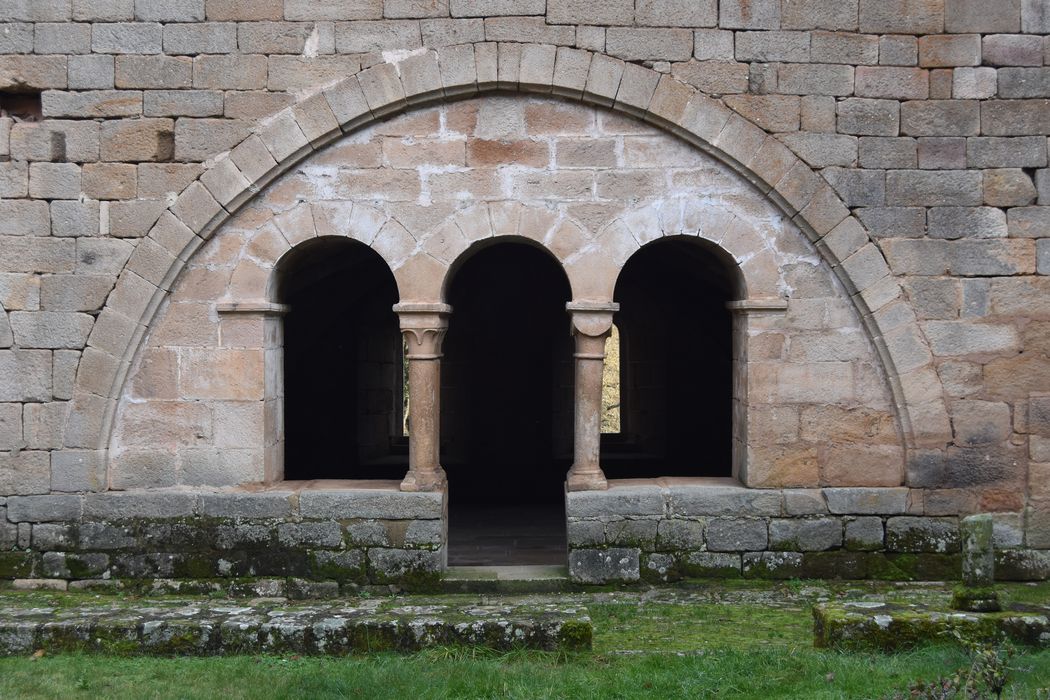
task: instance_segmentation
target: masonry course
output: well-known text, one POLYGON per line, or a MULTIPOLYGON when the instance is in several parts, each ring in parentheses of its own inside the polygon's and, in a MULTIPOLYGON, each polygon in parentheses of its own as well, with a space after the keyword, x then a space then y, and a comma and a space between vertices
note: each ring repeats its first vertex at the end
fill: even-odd
MULTIPOLYGON (((849 312, 803 290, 787 304, 789 317, 812 327, 779 332, 784 354, 753 364, 752 380, 772 375, 770 400, 805 406, 820 392, 832 397, 832 404, 870 401, 893 414, 881 387, 905 385, 908 424, 900 424, 898 444, 908 467, 869 457, 871 483, 844 467, 835 471, 858 442, 875 455, 871 436, 836 438, 792 460, 766 446, 751 456, 775 486, 823 487, 829 514, 763 490, 645 490, 611 501, 581 496, 575 507, 580 518, 646 516, 665 518, 637 547, 638 529, 624 528, 601 546, 620 547, 616 558, 580 555, 580 578, 647 574, 647 546, 713 537, 716 550, 748 544, 730 566, 743 573, 810 567, 816 553, 839 550, 826 517, 842 518, 842 546, 875 546, 877 529, 891 549, 896 533, 922 529, 896 517, 923 517, 930 537, 948 537, 933 519, 984 509, 1016 518, 1033 553, 1050 546, 1050 499, 1033 486, 1046 460, 1047 429, 1029 418, 1029 403, 1050 392, 1045 299, 1050 274, 1050 10, 1039 0, 499 0, 305 2, 303 0, 73 0, 53 3, 14 2, 0 6, 0 496, 66 498, 50 493, 171 486, 184 476, 198 485, 255 474, 244 447, 209 446, 169 462, 125 453, 83 460, 81 450, 110 449, 92 437, 123 398, 108 394, 132 370, 130 343, 147 334, 139 320, 161 303, 156 290, 176 293, 176 264, 258 193, 289 213, 293 201, 331 195, 408 209, 414 202, 466 208, 467 203, 508 198, 564 207, 578 221, 612 202, 650 201, 683 183, 706 182, 709 195, 743 201, 757 190, 710 174, 714 161, 699 164, 657 143, 655 126, 623 127, 623 135, 592 116, 580 133, 553 134, 534 127, 539 122, 502 123, 495 110, 476 132, 449 123, 364 137, 358 129, 421 101, 524 86, 636 115, 680 133, 707 134, 707 147, 749 170, 763 191, 833 259, 834 274, 804 276, 794 269, 803 263, 767 263, 783 290, 856 285, 836 292, 861 304, 856 320, 836 325, 849 312), (798 330, 827 332, 818 343, 824 353, 853 346, 830 338, 848 326, 858 337, 872 337, 872 359, 853 357, 849 369, 827 358, 806 369, 772 367, 814 353, 798 330), (328 164, 304 161, 306 175, 273 180, 292 158, 334 158, 328 164), (40 96, 40 118, 19 115, 9 96, 40 96), (859 335, 891 317, 913 326, 859 335), (807 546, 749 557, 800 538, 807 546), (531 150, 499 150, 495 143, 528 142, 531 150), (356 173, 331 163, 364 159, 356 173), (633 147, 631 128, 653 129, 633 147), (413 168, 447 169, 417 177, 413 168)), ((166 308, 165 327, 148 330, 174 347, 220 342, 208 304, 219 296, 181 300, 166 308)), ((392 507, 405 519, 423 517, 423 505, 309 496, 295 506, 334 519, 341 511, 392 507)), ((173 496, 159 499, 169 516, 236 517, 239 500, 197 511, 173 496)), ((675 563, 709 558, 716 569, 734 553, 683 547, 675 563)), ((85 514, 124 507, 104 493, 84 499, 85 514)), ((6 505, 5 531, 18 533, 19 501, 6 505)), ((230 289, 251 286, 254 273, 245 263, 230 289)), ((574 113, 563 111, 549 118, 569 132, 574 113)), ((415 561, 384 559, 384 568, 410 571, 415 561)), ((280 496, 260 507, 284 518, 280 496)), ((180 412, 178 426, 208 427, 180 412)), ((235 225, 250 230, 251 205, 235 225)), ((797 242, 799 261, 817 254, 797 242)))

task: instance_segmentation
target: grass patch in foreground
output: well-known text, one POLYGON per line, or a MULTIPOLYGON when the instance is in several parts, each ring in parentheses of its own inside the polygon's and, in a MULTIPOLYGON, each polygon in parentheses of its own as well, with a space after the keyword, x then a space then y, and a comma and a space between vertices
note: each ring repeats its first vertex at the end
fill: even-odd
MULTIPOLYGON (((968 661, 964 651, 955 647, 930 647, 899 655, 843 654, 804 648, 759 648, 750 649, 714 648, 695 656, 661 653, 620 656, 596 654, 564 655, 524 652, 499 655, 479 650, 437 649, 408 656, 382 655, 344 659, 253 657, 158 659, 68 655, 43 659, 0 659, 0 698, 220 698, 224 700, 264 698, 550 698, 878 698, 917 679, 949 674, 968 661)), ((1021 698, 1035 697, 1037 689, 1050 687, 1050 650, 1014 657, 1011 688, 1021 698)))

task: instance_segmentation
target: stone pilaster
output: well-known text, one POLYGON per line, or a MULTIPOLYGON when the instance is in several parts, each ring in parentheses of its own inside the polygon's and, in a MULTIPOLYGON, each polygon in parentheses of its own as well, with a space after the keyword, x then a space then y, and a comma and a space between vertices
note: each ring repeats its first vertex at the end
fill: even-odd
POLYGON ((600 466, 601 410, 603 367, 605 355, 605 343, 611 332, 614 314, 619 308, 619 304, 608 302, 570 302, 567 307, 572 319, 571 326, 575 341, 574 361, 575 365, 575 392, 574 461, 567 476, 567 487, 568 491, 603 490, 609 486, 600 466))
POLYGON ((410 415, 409 436, 409 470, 401 485, 401 491, 441 491, 446 485, 446 476, 440 462, 440 366, 442 343, 446 334, 451 306, 439 303, 398 303, 392 309, 399 315, 401 328, 407 347, 410 415))

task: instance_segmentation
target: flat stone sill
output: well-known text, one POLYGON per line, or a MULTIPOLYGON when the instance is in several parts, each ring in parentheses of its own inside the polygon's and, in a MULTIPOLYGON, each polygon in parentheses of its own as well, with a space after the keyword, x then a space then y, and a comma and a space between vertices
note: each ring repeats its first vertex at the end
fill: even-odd
POLYGON ((392 604, 382 599, 304 604, 292 604, 270 598, 249 602, 192 600, 152 600, 138 604, 110 601, 97 604, 28 608, 0 604, 0 656, 27 655, 41 649, 48 653, 81 651, 102 653, 194 656, 277 653, 342 656, 381 651, 413 652, 431 646, 475 646, 501 650, 520 649, 583 651, 591 649, 592 627, 586 609, 574 604, 522 605, 444 604, 392 604))
POLYGON ((400 480, 361 480, 317 479, 319 480, 291 481, 283 481, 257 485, 248 485, 229 491, 222 492, 241 493, 275 492, 330 491, 377 491, 400 492, 400 480))
POLYGON ((892 652, 915 647, 926 643, 952 641, 952 632, 957 632, 965 638, 992 642, 1004 637, 1016 644, 1046 648, 1050 646, 1050 606, 1014 605, 1001 612, 962 612, 927 604, 911 604, 873 601, 868 602, 826 603, 814 606, 814 647, 850 651, 877 651, 892 652))

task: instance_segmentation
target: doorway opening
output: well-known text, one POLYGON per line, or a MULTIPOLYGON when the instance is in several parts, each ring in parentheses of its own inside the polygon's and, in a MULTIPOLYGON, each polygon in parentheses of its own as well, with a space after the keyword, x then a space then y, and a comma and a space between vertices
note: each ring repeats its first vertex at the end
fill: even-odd
POLYGON ((734 262, 701 240, 676 237, 658 240, 643 247, 628 260, 618 278, 614 298, 621 306, 614 319, 619 333, 619 431, 602 434, 601 462, 607 478, 651 478, 665 476, 723 477, 732 475, 733 427, 733 319, 726 303, 740 297, 734 262))
POLYGON ((450 565, 564 564, 566 555, 564 499, 564 478, 571 463, 573 432, 572 341, 565 307, 571 296, 568 281, 558 263, 545 251, 526 243, 501 241, 471 255, 453 275, 446 296, 453 309, 444 345, 442 372, 442 461, 449 479, 449 561, 450 565))
POLYGON ((284 444, 284 480, 349 479, 402 479, 407 469, 407 443, 402 431, 402 342, 397 318, 391 308, 398 300, 397 283, 384 260, 364 244, 345 238, 320 238, 300 245, 279 262, 277 300, 290 308, 283 321, 284 444))

